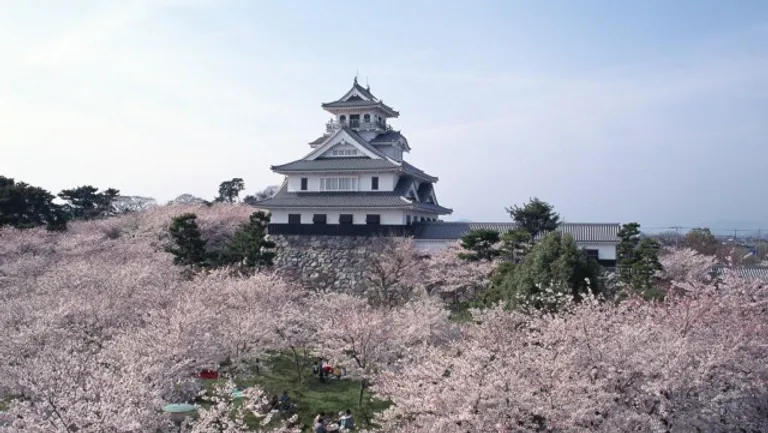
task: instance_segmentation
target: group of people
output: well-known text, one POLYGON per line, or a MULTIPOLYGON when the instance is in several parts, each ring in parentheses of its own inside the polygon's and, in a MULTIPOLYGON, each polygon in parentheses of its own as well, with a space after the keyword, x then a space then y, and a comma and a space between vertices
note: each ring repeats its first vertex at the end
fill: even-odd
POLYGON ((292 401, 288 395, 287 391, 283 391, 282 395, 279 398, 277 395, 273 395, 269 402, 262 405, 257 408, 255 412, 259 413, 259 416, 263 416, 271 411, 276 410, 282 413, 291 411, 296 408, 296 404, 292 402, 292 401))
POLYGON ((344 367, 340 366, 332 366, 327 362, 316 359, 313 364, 313 374, 318 376, 322 383, 329 377, 335 377, 338 381, 344 376, 346 376, 346 371, 344 367))
POLYGON ((344 432, 345 431, 349 431, 354 429, 354 420, 350 410, 349 410, 339 412, 339 416, 338 420, 332 420, 327 417, 323 411, 317 414, 313 422, 315 433, 324 433, 336 431, 344 432))

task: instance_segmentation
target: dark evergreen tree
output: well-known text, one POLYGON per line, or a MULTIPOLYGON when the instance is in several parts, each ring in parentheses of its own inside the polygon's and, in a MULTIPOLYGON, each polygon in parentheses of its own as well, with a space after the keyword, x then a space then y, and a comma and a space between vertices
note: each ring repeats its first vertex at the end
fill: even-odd
POLYGON ((68 203, 64 206, 71 219, 78 219, 89 220, 109 216, 112 212, 112 203, 119 195, 119 190, 113 188, 109 188, 100 193, 97 187, 86 185, 71 189, 63 190, 57 196, 68 203))
POLYGON ((219 195, 215 199, 216 202, 234 203, 238 200, 240 192, 241 192, 245 189, 245 185, 243 179, 239 178, 234 178, 231 180, 222 182, 219 187, 218 191, 219 195))
POLYGON ((169 228, 169 234, 172 240, 172 245, 166 247, 166 251, 174 255, 174 264, 188 266, 202 266, 206 265, 206 252, 205 248, 206 242, 202 237, 198 226, 196 222, 196 215, 193 213, 186 213, 172 219, 172 222, 169 228))
POLYGON ((517 228, 504 233, 501 237, 501 257, 505 260, 517 264, 521 263, 532 247, 533 243, 533 240, 529 232, 521 228, 517 228))
POLYGON ((460 243, 461 247, 471 252, 458 254, 460 258, 471 261, 480 260, 492 260, 500 255, 500 251, 496 247, 500 240, 500 235, 498 231, 487 229, 477 229, 470 232, 461 237, 460 243))
POLYGON ((599 268, 595 262, 588 259, 578 246, 571 235, 552 231, 534 246, 521 264, 516 266, 514 272, 509 273, 501 284, 501 288, 508 300, 509 305, 514 307, 523 302, 527 302, 538 308, 552 308, 557 304, 551 301, 549 291, 553 294, 568 295, 578 301, 588 292, 599 293, 600 289, 598 281, 599 268))
POLYGON ((550 204, 535 197, 521 207, 515 206, 506 209, 519 228, 525 231, 530 235, 531 239, 535 239, 538 234, 556 230, 560 222, 560 218, 558 213, 554 212, 554 207, 550 204))
POLYGON ((270 215, 262 211, 257 211, 250 215, 248 223, 244 224, 234 235, 229 245, 225 258, 228 264, 237 264, 251 268, 259 268, 273 265, 275 243, 268 239, 267 229, 270 219, 270 215))
POLYGON ((36 227, 44 225, 50 230, 62 230, 66 229, 67 216, 62 207, 54 203, 54 196, 47 190, 29 185, 23 182, 16 182, 11 178, 0 176, 0 226, 10 226, 21 229, 36 227))
POLYGON ((655 274, 662 269, 658 256, 661 248, 659 243, 653 239, 641 237, 640 226, 637 222, 623 224, 618 233, 619 241, 617 248, 617 262, 619 273, 619 280, 624 284, 630 287, 635 291, 643 294, 652 289, 655 274))

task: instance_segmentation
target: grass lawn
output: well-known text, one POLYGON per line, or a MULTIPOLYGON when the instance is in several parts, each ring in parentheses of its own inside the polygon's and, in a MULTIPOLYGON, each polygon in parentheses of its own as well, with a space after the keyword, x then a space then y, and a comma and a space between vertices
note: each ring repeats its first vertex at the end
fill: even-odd
MULTIPOLYGON (((304 430, 311 431, 311 424, 314 417, 318 412, 323 412, 335 419, 340 411, 348 409, 352 411, 357 429, 368 426, 374 413, 387 408, 389 403, 374 399, 368 391, 364 391, 362 408, 358 406, 360 382, 347 379, 328 379, 323 384, 311 371, 311 360, 302 356, 302 383, 298 386, 296 365, 291 357, 284 354, 274 354, 263 362, 265 368, 261 368, 259 372, 254 368, 239 375, 235 381, 239 387, 258 385, 270 395, 280 395, 285 390, 297 407, 296 411, 304 430)), ((246 420, 253 426, 257 425, 259 419, 255 418, 246 420)))

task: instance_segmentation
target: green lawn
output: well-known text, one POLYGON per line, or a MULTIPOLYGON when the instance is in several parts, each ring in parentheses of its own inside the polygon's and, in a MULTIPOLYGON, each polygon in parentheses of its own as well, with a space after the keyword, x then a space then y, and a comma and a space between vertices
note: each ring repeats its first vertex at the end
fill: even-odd
MULTIPOLYGON (((321 382, 317 376, 312 375, 310 359, 302 357, 302 377, 301 386, 297 382, 297 370, 292 358, 283 354, 275 354, 262 363, 266 368, 257 369, 252 367, 235 378, 238 387, 248 387, 256 384, 271 395, 280 395, 283 391, 287 391, 289 396, 296 405, 300 421, 306 431, 310 431, 313 418, 319 412, 324 412, 336 418, 339 411, 350 409, 353 413, 357 429, 368 426, 373 414, 388 407, 388 403, 380 400, 373 399, 368 391, 364 391, 362 408, 358 406, 358 402, 360 390, 360 382, 347 379, 338 380, 334 379, 327 379, 325 383, 321 382)), ((257 426, 258 418, 248 419, 250 425, 257 426)))

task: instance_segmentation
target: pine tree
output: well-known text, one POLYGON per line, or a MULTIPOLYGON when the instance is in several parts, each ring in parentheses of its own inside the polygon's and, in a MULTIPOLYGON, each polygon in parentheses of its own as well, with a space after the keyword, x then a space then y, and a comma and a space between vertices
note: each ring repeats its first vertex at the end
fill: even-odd
POLYGON ((258 268, 272 265, 276 253, 271 250, 275 247, 275 243, 268 239, 267 228, 271 217, 263 211, 257 211, 250 215, 248 223, 244 224, 234 235, 229 245, 225 260, 231 264, 240 264, 246 267, 254 268, 258 268))
POLYGON ((535 239, 538 234, 556 230, 560 222, 560 218, 558 213, 554 212, 554 206, 535 197, 533 197, 529 202, 520 207, 515 206, 506 209, 519 228, 529 233, 532 239, 535 239))
POLYGON ((590 291, 594 293, 599 292, 598 279, 599 269, 596 263, 589 261, 586 256, 579 248, 571 235, 552 232, 543 238, 539 243, 534 246, 521 264, 515 267, 514 272, 509 273, 502 283, 502 290, 506 295, 511 306, 527 303, 539 308, 554 308, 557 303, 555 299, 549 299, 551 295, 569 296, 577 300, 590 291))
POLYGON ((644 293, 653 288, 653 282, 655 274, 662 269, 658 256, 661 248, 658 242, 649 238, 641 238, 640 231, 640 225, 635 222, 623 224, 617 235, 620 241, 617 247, 617 258, 620 282, 638 292, 644 293))
POLYGON ((186 213, 174 218, 168 230, 174 245, 166 247, 166 251, 174 255, 174 264, 188 266, 204 266, 206 262, 205 240, 203 240, 198 226, 196 222, 197 216, 193 213, 186 213))
POLYGON ((245 188, 244 182, 242 178, 234 178, 231 180, 222 182, 219 187, 219 195, 215 199, 216 202, 234 203, 238 200, 240 192, 242 192, 245 188))
POLYGON ((31 228, 46 225, 48 230, 62 230, 66 229, 67 216, 61 206, 53 203, 54 196, 47 190, 29 185, 23 182, 16 182, 11 178, 0 176, 0 226, 10 226, 21 229, 31 228))
POLYGON ((119 195, 119 190, 113 188, 109 188, 102 192, 99 192, 98 188, 90 185, 86 185, 75 188, 63 190, 57 196, 68 203, 64 206, 71 219, 81 219, 88 220, 108 216, 112 213, 112 203, 119 195))
POLYGON ((500 240, 500 235, 498 231, 487 229, 477 229, 469 232, 463 236, 460 241, 462 248, 472 252, 466 253, 460 253, 459 257, 465 260, 471 261, 484 260, 492 260, 500 255, 500 251, 494 247, 500 240))

